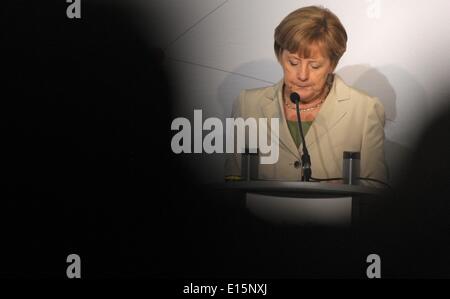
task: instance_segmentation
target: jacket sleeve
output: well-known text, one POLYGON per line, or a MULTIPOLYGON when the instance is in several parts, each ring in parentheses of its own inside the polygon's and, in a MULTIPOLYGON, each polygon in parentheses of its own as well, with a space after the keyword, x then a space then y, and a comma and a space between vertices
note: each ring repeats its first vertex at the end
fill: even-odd
MULTIPOLYGON (((378 99, 372 98, 368 107, 364 125, 361 149, 361 172, 360 176, 363 178, 369 178, 387 182, 387 169, 385 161, 384 146, 385 132, 384 134, 385 116, 384 107, 378 99)), ((380 186, 379 184, 370 182, 371 183, 363 181, 362 184, 373 186, 380 186)))
MULTIPOLYGON (((236 133, 235 131, 234 140, 234 153, 228 153, 225 163, 225 169, 224 174, 225 180, 229 181, 241 179, 241 154, 238 154, 236 150, 236 133)), ((245 96, 245 90, 243 90, 238 97, 234 102, 232 110, 232 113, 231 117, 235 119, 237 118, 244 117, 243 113, 244 113, 243 105, 245 96)))

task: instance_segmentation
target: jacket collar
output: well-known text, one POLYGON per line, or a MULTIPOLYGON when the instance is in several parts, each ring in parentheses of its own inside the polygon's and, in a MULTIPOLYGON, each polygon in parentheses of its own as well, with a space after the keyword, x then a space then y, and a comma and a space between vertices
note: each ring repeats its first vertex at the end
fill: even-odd
MULTIPOLYGON (((305 138, 308 149, 318 143, 320 139, 326 134, 338 123, 342 120, 347 113, 348 107, 347 103, 350 98, 350 89, 338 75, 336 75, 330 91, 325 101, 316 117, 305 138)), ((293 155, 297 158, 299 157, 299 151, 290 133, 284 112, 282 92, 283 88, 283 79, 279 83, 268 89, 264 95, 267 99, 271 100, 269 104, 263 107, 264 116, 268 118, 280 118, 279 135, 280 144, 286 148, 293 155)))

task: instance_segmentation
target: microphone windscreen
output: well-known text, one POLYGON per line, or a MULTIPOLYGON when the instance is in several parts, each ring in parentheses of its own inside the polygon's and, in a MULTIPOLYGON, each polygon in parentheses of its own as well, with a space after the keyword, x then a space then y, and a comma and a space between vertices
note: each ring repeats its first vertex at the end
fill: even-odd
POLYGON ((295 104, 299 102, 300 102, 300 96, 296 93, 295 92, 290 94, 290 98, 291 102, 295 104))

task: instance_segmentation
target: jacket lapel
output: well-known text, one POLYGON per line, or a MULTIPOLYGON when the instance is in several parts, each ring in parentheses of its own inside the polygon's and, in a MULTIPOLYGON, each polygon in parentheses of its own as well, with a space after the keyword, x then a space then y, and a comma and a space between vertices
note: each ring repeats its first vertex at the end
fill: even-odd
POLYGON ((339 76, 336 75, 331 89, 324 103, 312 125, 305 137, 305 141, 308 147, 308 148, 319 141, 325 134, 329 133, 336 124, 343 119, 347 112, 347 107, 346 103, 350 98, 350 89, 345 84, 339 76))
MULTIPOLYGON (((263 113, 265 117, 269 120, 272 118, 278 118, 280 122, 279 125, 279 135, 278 137, 280 145, 284 147, 293 157, 295 160, 299 159, 299 152, 293 139, 290 133, 284 113, 282 97, 283 80, 275 85, 273 89, 271 89, 265 94, 266 98, 270 100, 270 104, 263 107, 263 113)), ((270 120, 269 125, 270 127, 270 120)))
MULTIPOLYGON (((335 78, 331 89, 323 105, 315 119, 305 138, 308 148, 317 143, 326 134, 330 132, 332 128, 344 118, 347 113, 347 107, 346 103, 350 98, 350 89, 337 74, 335 78)), ((280 122, 279 127, 279 137, 280 145, 284 147, 295 159, 299 159, 301 147, 297 148, 289 130, 283 108, 282 94, 283 80, 275 85, 273 89, 269 89, 264 96, 271 102, 263 107, 263 115, 269 120, 272 118, 279 118, 280 122)))

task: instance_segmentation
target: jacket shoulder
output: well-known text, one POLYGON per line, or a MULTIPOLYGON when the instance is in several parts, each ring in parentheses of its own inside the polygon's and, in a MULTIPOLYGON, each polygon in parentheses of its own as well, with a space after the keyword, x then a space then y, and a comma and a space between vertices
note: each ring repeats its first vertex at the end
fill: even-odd
POLYGON ((277 84, 272 86, 242 90, 236 102, 234 111, 238 112, 235 116, 237 115, 245 117, 256 117, 263 114, 262 108, 269 104, 273 103, 277 89, 277 84))
POLYGON ((277 85, 271 85, 273 86, 269 86, 257 88, 242 90, 240 96, 241 100, 245 102, 245 104, 263 104, 266 102, 273 100, 275 94, 276 86, 277 85))
POLYGON ((384 107, 381 101, 376 97, 372 96, 365 92, 359 89, 350 86, 342 82, 346 86, 341 86, 342 90, 346 90, 349 99, 350 99, 349 103, 352 108, 353 112, 359 115, 376 115, 376 117, 384 126, 385 118, 385 114, 384 107))
POLYGON ((378 98, 375 97, 370 95, 367 93, 359 89, 353 87, 349 87, 350 91, 350 97, 353 99, 355 99, 360 102, 366 104, 374 104, 377 102, 379 102, 378 98))
POLYGON ((342 94, 347 95, 351 99, 352 99, 355 104, 364 105, 382 105, 378 98, 370 95, 364 91, 357 88, 351 86, 346 83, 340 78, 338 78, 339 90, 340 90, 342 94))

